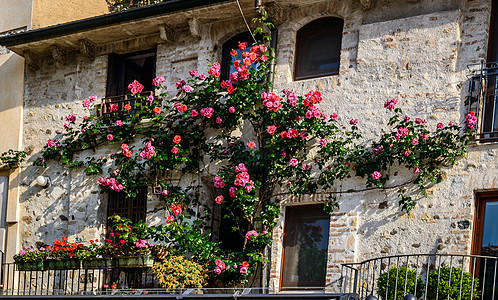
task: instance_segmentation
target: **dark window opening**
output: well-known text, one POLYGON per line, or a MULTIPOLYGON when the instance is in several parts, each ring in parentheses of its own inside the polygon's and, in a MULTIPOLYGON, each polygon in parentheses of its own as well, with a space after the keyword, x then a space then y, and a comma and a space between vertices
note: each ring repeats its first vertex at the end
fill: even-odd
POLYGON ((304 26, 297 32, 295 60, 295 72, 294 74, 295 80, 305 79, 339 74, 342 33, 344 21, 338 18, 329 17, 316 20, 304 26))
POLYGON ((228 209, 222 206, 221 213, 221 217, 219 230, 218 234, 219 238, 220 246, 223 250, 236 251, 242 251, 244 245, 245 237, 240 234, 245 234, 244 230, 248 228, 248 221, 235 221, 234 218, 230 217, 230 213, 228 209), (237 225, 240 230, 233 230, 233 228, 237 228, 237 225))
MULTIPOLYGON (((112 192, 112 191, 108 193, 108 209, 107 216, 109 217, 114 215, 118 215, 130 219, 134 224, 141 220, 145 221, 146 212, 147 192, 147 187, 141 187, 137 192, 136 197, 126 197, 125 193, 119 192, 112 192)), ((107 218, 107 234, 113 231, 113 226, 111 221, 107 218)))
POLYGON ((129 84, 136 80, 144 86, 144 91, 153 91, 152 81, 155 76, 156 49, 120 55, 113 53, 109 54, 108 69, 106 97, 120 96, 131 93, 128 89, 129 84))
POLYGON ((136 80, 144 86, 142 93, 153 92, 152 80, 155 76, 156 62, 156 49, 133 53, 120 55, 113 53, 109 54, 106 96, 102 101, 100 108, 97 113, 102 116, 107 117, 113 115, 123 116, 128 114, 124 107, 128 104, 133 107, 136 99, 131 94, 128 88, 129 84, 136 80), (112 104, 117 106, 115 110, 110 109, 112 104))
MULTIPOLYGON (((222 55, 221 72, 220 76, 222 80, 227 80, 232 72, 235 72, 236 70, 233 66, 233 62, 238 59, 242 61, 242 51, 238 49, 239 43, 246 42, 249 48, 254 42, 254 40, 249 32, 245 32, 236 35, 223 44, 222 51, 222 55), (233 57, 230 53, 232 49, 236 51, 237 55, 233 57)), ((249 52, 249 49, 244 50, 249 52)))
POLYGON ((323 211, 323 205, 308 205, 306 206, 287 207, 284 234, 284 249, 281 282, 281 289, 301 287, 325 287, 325 282, 327 259, 327 254, 329 238, 330 216, 323 211))

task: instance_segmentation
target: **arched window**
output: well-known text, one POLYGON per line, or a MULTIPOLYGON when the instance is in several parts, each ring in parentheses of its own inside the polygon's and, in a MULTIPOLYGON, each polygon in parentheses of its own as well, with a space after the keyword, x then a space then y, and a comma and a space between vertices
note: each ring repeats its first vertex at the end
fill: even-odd
POLYGON ((249 32, 245 32, 236 35, 223 44, 222 51, 221 75, 221 79, 227 79, 232 72, 236 71, 234 67, 232 66, 232 62, 238 59, 242 60, 242 51, 240 51, 238 47, 239 43, 246 42, 248 46, 252 45, 254 41, 250 33, 249 32), (231 53, 232 48, 238 52, 236 56, 231 56, 230 51, 231 53))
POLYGON ((326 17, 311 22, 301 28, 297 33, 294 79, 298 80, 324 76, 335 75, 339 73, 342 33, 344 21, 342 19, 331 17, 326 17))

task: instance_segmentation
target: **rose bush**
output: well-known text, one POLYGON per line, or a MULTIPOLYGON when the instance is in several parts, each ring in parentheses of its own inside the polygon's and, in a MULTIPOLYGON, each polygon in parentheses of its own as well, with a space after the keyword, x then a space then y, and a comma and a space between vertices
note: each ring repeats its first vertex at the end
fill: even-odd
MULTIPOLYGON (((475 115, 470 111, 463 126, 441 123, 431 130, 425 120, 418 118, 413 120, 396 107, 398 100, 393 98, 384 103, 385 108, 394 113, 382 135, 369 146, 359 142, 364 140, 360 133, 361 119, 355 119, 345 122, 335 112, 329 115, 319 108, 323 98, 321 92, 313 90, 302 96, 288 89, 279 94, 272 91, 272 83, 269 79, 270 63, 274 60, 265 44, 257 44, 251 47, 244 43, 239 46, 242 59, 233 59, 233 71, 227 79, 220 78, 220 65, 213 62, 206 74, 191 70, 189 78, 176 83, 176 96, 166 101, 166 93, 160 93, 165 78, 159 77, 154 79, 157 97, 142 93, 143 85, 135 81, 128 86, 134 98, 120 110, 116 104, 109 104, 107 115, 94 114, 96 95, 84 100, 81 105, 88 110, 89 116, 68 115, 62 136, 49 140, 35 164, 46 168, 50 159, 56 159, 69 168, 82 168, 87 175, 100 175, 99 183, 103 191, 121 192, 133 197, 140 186, 160 186, 169 214, 165 224, 154 228, 156 239, 170 246, 174 255, 189 253, 193 259, 211 269, 211 281, 231 285, 248 282, 258 266, 266 262, 263 251, 272 241, 271 233, 280 211, 274 196, 284 194, 329 194, 324 209, 329 212, 338 206, 333 187, 353 173, 365 179, 365 189, 394 187, 389 185, 391 167, 400 166, 410 170, 414 175, 404 183, 396 185, 400 193, 400 206, 408 212, 415 204, 415 200, 403 190, 412 183, 424 194, 427 185, 444 179, 443 164, 456 164, 456 159, 464 154, 475 122, 475 115), (205 230, 211 207, 199 214, 190 209, 198 200, 195 192, 200 186, 181 187, 161 174, 188 173, 208 174, 209 170, 202 163, 207 160, 219 167, 213 176, 214 204, 224 207, 225 217, 234 221, 233 233, 244 239, 242 251, 224 251, 220 245, 211 241, 205 230), (114 154, 104 157, 89 156, 83 160, 74 155, 80 151, 114 144, 119 148, 114 154), (236 134, 242 127, 253 134, 249 137, 236 134)), ((232 51, 234 57, 239 55, 237 51, 232 51)))

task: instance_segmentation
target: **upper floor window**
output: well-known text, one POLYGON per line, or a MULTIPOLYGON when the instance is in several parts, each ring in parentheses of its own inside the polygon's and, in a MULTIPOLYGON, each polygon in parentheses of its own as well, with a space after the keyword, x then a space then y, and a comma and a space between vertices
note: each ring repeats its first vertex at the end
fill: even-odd
POLYGON ((128 85, 129 84, 136 80, 144 85, 144 91, 152 91, 152 80, 155 76, 156 56, 156 49, 120 55, 113 53, 109 54, 108 69, 106 97, 119 96, 129 94, 128 85))
MULTIPOLYGON (((233 67, 233 62, 236 60, 243 60, 242 53, 243 51, 239 49, 239 43, 247 43, 248 46, 252 45, 254 41, 250 33, 249 32, 245 32, 236 35, 223 44, 222 51, 221 75, 221 79, 227 80, 232 72, 238 71, 233 67), (236 55, 231 54, 232 50, 236 51, 236 55)), ((248 49, 244 51, 250 51, 248 49)))
POLYGON ((156 49, 120 55, 113 53, 109 55, 107 80, 106 97, 102 99, 102 103, 98 113, 103 116, 118 115, 127 115, 124 107, 128 104, 133 107, 135 100, 128 89, 129 84, 136 80, 144 86, 143 93, 153 91, 152 81, 155 76, 156 58, 156 49), (118 110, 111 110, 110 105, 116 105, 118 110))
POLYGON ((498 141, 498 52, 498 18, 496 15, 498 8, 498 1, 494 1, 492 7, 488 53, 488 59, 486 64, 483 63, 480 68, 474 75, 470 84, 470 95, 469 99, 470 109, 476 113, 478 118, 476 139, 483 141, 498 141))
POLYGON ((294 79, 298 80, 339 74, 340 58, 342 35, 344 20, 332 17, 326 17, 311 22, 301 28, 297 33, 294 79))

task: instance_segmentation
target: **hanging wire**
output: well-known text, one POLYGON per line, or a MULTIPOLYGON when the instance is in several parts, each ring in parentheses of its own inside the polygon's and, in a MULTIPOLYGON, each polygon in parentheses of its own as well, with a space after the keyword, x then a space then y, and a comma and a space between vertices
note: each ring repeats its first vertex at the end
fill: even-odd
POLYGON ((257 41, 251 30, 247 21, 244 14, 239 2, 239 0, 236 0, 236 2, 238 6, 239 10, 246 25, 248 29, 248 30, 252 37, 255 43, 257 43, 257 41))

